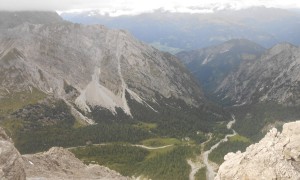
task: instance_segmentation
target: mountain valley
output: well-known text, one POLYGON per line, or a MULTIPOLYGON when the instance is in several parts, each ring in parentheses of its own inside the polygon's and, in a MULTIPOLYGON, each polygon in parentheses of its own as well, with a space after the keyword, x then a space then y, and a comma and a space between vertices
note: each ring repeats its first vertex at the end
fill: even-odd
POLYGON ((190 51, 183 51, 175 55, 186 65, 186 66, 190 71, 200 82, 207 95, 210 91, 213 91, 218 88, 218 87, 229 74, 236 71, 243 62, 248 61, 255 61, 266 50, 263 47, 248 40, 244 39, 236 39, 234 40, 230 40, 219 45, 201 49, 190 51))
MULTIPOLYGON (((63 20, 55 13, 43 12, 3 12, 5 18, 1 20, 0 51, 0 66, 1 82, 0 93, 1 125, 13 140, 17 149, 23 154, 35 153, 45 151, 52 147, 73 147, 105 143, 114 147, 116 143, 142 144, 153 139, 154 143, 168 142, 169 138, 174 138, 176 145, 164 153, 158 153, 147 150, 145 155, 138 162, 145 161, 145 169, 140 172, 133 170, 127 170, 126 162, 117 162, 122 165, 116 167, 111 164, 103 164, 130 176, 142 174, 152 177, 161 178, 166 174, 162 172, 158 175, 154 172, 149 172, 149 168, 171 157, 179 155, 174 161, 181 166, 173 166, 165 164, 161 169, 173 168, 179 170, 175 175, 188 173, 189 167, 185 159, 194 153, 195 146, 207 139, 206 133, 211 132, 222 134, 226 133, 226 121, 230 119, 229 113, 225 112, 222 107, 211 102, 205 97, 202 90, 194 78, 175 56, 158 50, 135 39, 127 31, 117 30, 112 30, 100 25, 83 25, 70 23, 63 20), (46 23, 41 25, 42 17, 46 23), (185 146, 190 143, 194 146, 185 146), (153 157, 148 160, 148 156, 153 157)), ((138 147, 130 147, 124 146, 123 152, 140 151, 138 147)), ((93 162, 102 163, 106 162, 94 159, 93 162)), ((79 158, 82 152, 75 151, 79 158)), ((107 153, 115 152, 112 147, 107 153)), ((128 159, 131 164, 133 159, 128 159)), ((86 151, 79 148, 78 151, 86 151)))
POLYGON ((0 12, 0 156, 1 178, 12 179, 59 179, 191 179, 254 179, 260 176, 291 179, 299 176, 299 143, 297 143, 299 122, 290 122, 300 119, 299 105, 299 71, 300 53, 297 30, 299 17, 297 13, 285 10, 258 7, 237 11, 222 11, 208 15, 183 14, 157 11, 152 13, 133 16, 112 17, 100 15, 76 14, 60 14, 40 11, 0 12), (274 155, 277 169, 261 168, 264 172, 250 174, 240 168, 250 168, 256 164, 247 157, 262 149, 268 149, 273 152, 253 156, 261 166, 263 159, 274 155), (161 34, 151 35, 150 31, 156 27, 161 27, 161 34), (281 164, 288 174, 277 171, 281 164), (276 27, 283 22, 285 26, 272 31, 276 27), (111 28, 125 28, 128 30, 110 29, 111 28), (141 23, 133 25, 136 19, 141 23), (223 37, 215 40, 213 36, 223 37), (99 25, 99 21, 108 26, 99 25), (290 142, 284 143, 290 137, 290 142), (280 154, 283 148, 285 154, 280 154))

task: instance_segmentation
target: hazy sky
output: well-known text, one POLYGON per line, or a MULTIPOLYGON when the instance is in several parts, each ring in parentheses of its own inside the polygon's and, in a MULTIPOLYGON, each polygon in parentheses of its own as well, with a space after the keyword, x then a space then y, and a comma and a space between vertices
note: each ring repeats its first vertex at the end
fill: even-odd
POLYGON ((124 14, 135 14, 143 12, 147 12, 151 11, 155 9, 162 8, 169 11, 186 12, 212 12, 217 10, 229 8, 230 9, 239 9, 254 6, 264 6, 268 7, 289 8, 300 8, 300 0, 0 0, 0 10, 43 10, 64 11, 73 10, 73 11, 85 9, 98 9, 103 13, 110 13, 115 15, 124 14))

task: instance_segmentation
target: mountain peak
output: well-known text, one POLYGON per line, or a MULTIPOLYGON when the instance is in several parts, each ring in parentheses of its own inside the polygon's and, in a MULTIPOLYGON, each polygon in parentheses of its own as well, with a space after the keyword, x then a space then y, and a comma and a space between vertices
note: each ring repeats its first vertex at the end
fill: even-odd
POLYGON ((291 49, 296 48, 298 47, 290 43, 286 42, 281 42, 283 43, 279 43, 274 46, 271 48, 270 49, 271 52, 276 53, 276 52, 278 53, 284 50, 288 50, 291 49))
POLYGON ((45 11, 0 11, 0 29, 3 28, 3 29, 8 28, 12 28, 19 25, 24 23, 39 24, 47 24, 60 23, 65 21, 55 12, 45 11))

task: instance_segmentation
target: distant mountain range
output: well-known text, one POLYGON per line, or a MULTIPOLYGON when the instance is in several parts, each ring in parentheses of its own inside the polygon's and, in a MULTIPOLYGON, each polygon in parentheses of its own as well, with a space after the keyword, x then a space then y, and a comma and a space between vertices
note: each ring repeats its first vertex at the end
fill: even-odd
MULTIPOLYGON (((296 12, 278 9, 253 8, 237 11, 219 11, 213 14, 193 14, 171 13, 162 11, 134 16, 109 17, 100 15, 93 11, 78 13, 64 13, 60 16, 53 12, 0 12, 0 124, 13 140, 16 147, 20 153, 32 153, 44 151, 54 146, 71 147, 88 146, 81 151, 86 151, 89 162, 102 161, 100 149, 108 144, 113 145, 107 152, 110 156, 106 162, 111 164, 114 153, 128 164, 123 164, 126 171, 135 161, 135 166, 146 165, 137 171, 133 169, 130 175, 143 175, 150 170, 149 178, 156 179, 157 167, 161 167, 158 177, 174 177, 175 172, 187 178, 190 170, 186 160, 195 154, 214 148, 220 141, 220 147, 207 154, 209 159, 215 153, 223 159, 221 155, 233 149, 239 149, 247 143, 258 141, 271 127, 279 127, 285 122, 300 118, 300 52, 299 45, 300 15, 296 12), (127 153, 135 158, 136 152, 141 158, 134 160, 123 158, 127 153), (222 139, 233 130, 235 136, 229 138, 225 143, 222 139), (95 23, 100 23, 115 28, 122 28, 127 30, 111 29, 95 23), (176 54, 176 56, 153 47, 149 44, 176 54), (168 148, 161 152, 151 147, 168 148), (136 151, 140 147, 148 148, 136 151), (225 123, 231 118, 230 124, 225 123), (99 148, 99 152, 92 149, 99 148), (114 152, 119 147, 120 151, 114 152), (72 23, 80 22, 85 24, 72 23)), ((55 151, 66 152, 59 148, 54 148, 44 155, 55 151)), ((33 162, 28 160, 26 166, 31 166, 33 162)), ((26 156, 34 159, 39 156, 26 156)), ((3 134, 4 139, 9 138, 3 134)), ((20 167, 21 173, 25 171, 20 167)))
POLYGON ((239 134, 256 141, 263 137, 266 132, 272 127, 280 128, 286 122, 295 120, 300 118, 299 108, 300 102, 299 87, 300 89, 299 78, 299 69, 300 51, 299 47, 288 43, 277 44, 271 48, 266 49, 255 43, 248 40, 239 39, 229 41, 216 46, 190 51, 185 51, 177 54, 177 56, 186 65, 199 81, 202 85, 206 95, 210 97, 212 100, 221 104, 230 112, 234 114, 238 120, 234 126, 234 128, 239 134))
POLYGON ((215 92, 221 95, 224 99, 228 98, 229 99, 237 104, 245 104, 271 101, 287 105, 299 105, 300 101, 299 100, 300 96, 299 91, 299 79, 300 81, 299 72, 300 48, 288 43, 283 43, 275 46, 265 52, 261 57, 254 61, 247 61, 242 63, 237 71, 233 72, 223 81, 215 92))
POLYGON ((205 89, 206 93, 216 96, 224 101, 230 100, 234 104, 250 104, 271 101, 281 104, 294 105, 299 105, 298 81, 299 81, 298 72, 298 67, 300 55, 299 47, 288 43, 281 43, 276 45, 269 49, 266 49, 259 45, 248 40, 240 39, 228 41, 219 45, 191 51, 184 51, 177 54, 177 57, 186 65, 193 75, 198 79, 205 89))
POLYGON ((213 46, 206 48, 196 50, 188 51, 183 51, 175 55, 187 66, 187 67, 191 72, 200 82, 207 94, 211 94, 230 73, 237 71, 241 63, 245 61, 255 61, 266 49, 255 43, 245 39, 236 39, 234 40, 230 40, 219 45, 213 46))
POLYGON ((62 13, 61 16, 65 19, 73 22, 87 24, 102 24, 112 28, 126 29, 139 39, 152 45, 162 50, 174 53, 184 50, 191 50, 216 45, 229 40, 238 38, 249 39, 265 47, 269 48, 277 43, 286 41, 294 44, 299 45, 300 41, 299 33, 300 29, 300 14, 293 11, 272 8, 255 7, 236 11, 230 10, 218 11, 214 13, 202 14, 174 13, 158 10, 152 13, 146 13, 138 15, 112 17, 100 14, 96 11, 89 11, 77 13, 62 13))

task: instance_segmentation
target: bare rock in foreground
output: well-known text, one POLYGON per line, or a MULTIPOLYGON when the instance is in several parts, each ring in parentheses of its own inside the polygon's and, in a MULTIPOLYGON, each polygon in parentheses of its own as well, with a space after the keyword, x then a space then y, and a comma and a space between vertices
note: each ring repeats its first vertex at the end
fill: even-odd
POLYGON ((105 167, 97 165, 88 165, 88 166, 84 164, 78 159, 72 153, 65 149, 56 147, 52 147, 49 151, 35 154, 31 155, 25 155, 23 156, 27 178, 28 179, 44 179, 42 180, 49 179, 55 179, 60 180, 75 179, 79 180, 80 179, 84 180, 91 179, 119 179, 117 180, 129 179, 120 175, 120 174, 105 167))
POLYGON ((282 133, 276 131, 276 129, 272 129, 260 142, 255 144, 248 147, 244 153, 239 152, 235 153, 229 153, 224 157, 225 161, 220 167, 217 176, 214 180, 230 180, 237 179, 241 180, 245 179, 249 180, 266 179, 292 179, 296 180, 300 179, 300 120, 295 122, 289 123, 284 124, 282 133))
POLYGON ((25 174, 22 158, 20 154, 14 146, 14 145, 10 138, 6 135, 5 131, 1 128, 0 129, 0 179, 3 180, 25 180, 26 177, 25 174))
POLYGON ((118 173, 105 167, 97 165, 86 165, 74 156, 75 155, 63 148, 53 147, 49 151, 35 154, 27 155, 22 156, 14 146, 13 142, 11 140, 7 135, 4 130, 0 126, 0 180, 23 180, 27 179, 30 180, 51 180, 74 180, 72 179, 81 180, 87 180, 91 179, 96 180, 102 179, 100 180, 113 180, 115 179, 120 180, 124 180, 129 178, 124 177, 118 173))

